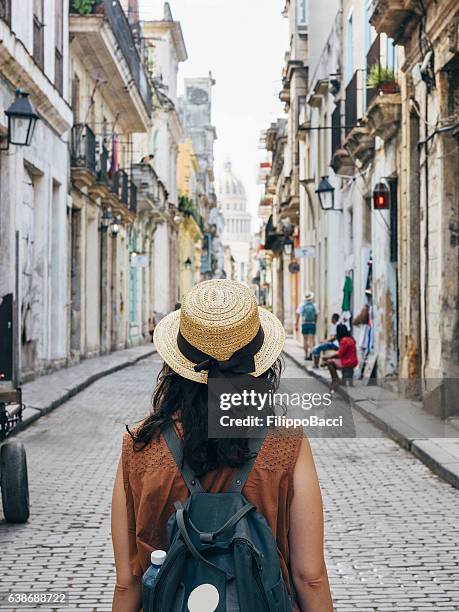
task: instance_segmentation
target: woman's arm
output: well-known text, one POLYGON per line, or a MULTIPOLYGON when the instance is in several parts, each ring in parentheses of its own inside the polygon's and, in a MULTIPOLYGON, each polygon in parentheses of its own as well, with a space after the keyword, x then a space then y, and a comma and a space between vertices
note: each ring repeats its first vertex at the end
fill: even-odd
POLYGON ((290 511, 290 524, 289 539, 291 571, 299 605, 302 612, 333 612, 333 607, 323 549, 323 510, 321 494, 311 449, 307 440, 302 440, 300 452, 294 471, 293 479, 294 493, 290 511))
POLYGON ((141 585, 140 578, 132 575, 129 557, 128 520, 127 516, 126 501, 123 479, 122 463, 120 459, 117 471, 113 490, 112 503, 111 525, 113 546, 116 570, 116 584, 114 594, 112 612, 138 612, 142 608, 141 585))

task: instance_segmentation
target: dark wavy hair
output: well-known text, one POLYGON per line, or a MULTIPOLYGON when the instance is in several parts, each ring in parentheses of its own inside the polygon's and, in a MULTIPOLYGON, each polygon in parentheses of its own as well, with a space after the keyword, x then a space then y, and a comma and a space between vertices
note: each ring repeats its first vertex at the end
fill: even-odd
MULTIPOLYGON (((126 427, 134 442, 134 451, 142 451, 154 439, 159 437, 161 431, 173 422, 174 418, 178 418, 183 428, 183 445, 184 459, 199 477, 210 471, 224 466, 239 467, 253 456, 249 448, 247 439, 232 438, 224 439, 209 439, 207 430, 208 408, 208 389, 207 385, 184 378, 171 369, 168 365, 164 364, 158 376, 156 385, 152 398, 153 409, 150 415, 142 421, 135 433, 126 427)), ((283 367, 283 362, 279 359, 261 376, 268 380, 270 388, 275 392, 278 388, 283 367)))

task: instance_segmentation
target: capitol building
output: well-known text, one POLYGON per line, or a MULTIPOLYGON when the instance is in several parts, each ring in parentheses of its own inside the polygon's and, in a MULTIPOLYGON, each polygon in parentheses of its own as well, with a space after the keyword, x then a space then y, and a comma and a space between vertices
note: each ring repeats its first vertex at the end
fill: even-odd
POLYGON ((227 161, 224 166, 224 170, 220 177, 218 188, 218 202, 225 221, 225 227, 223 235, 223 245, 231 249, 231 253, 234 260, 235 280, 246 283, 248 282, 249 264, 249 253, 251 238, 251 216, 247 209, 247 199, 245 189, 241 180, 234 175, 231 162, 227 161))

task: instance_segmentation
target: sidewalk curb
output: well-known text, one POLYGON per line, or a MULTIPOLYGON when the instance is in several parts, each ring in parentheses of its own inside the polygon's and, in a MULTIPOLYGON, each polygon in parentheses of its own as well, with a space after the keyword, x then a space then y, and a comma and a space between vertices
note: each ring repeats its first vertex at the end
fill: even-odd
MULTIPOLYGON (((422 435, 416 436, 411 436, 405 431, 396 427, 368 409, 364 405, 372 403, 364 399, 356 400, 347 392, 345 387, 340 387, 335 391, 348 401, 351 405, 355 409, 389 437, 402 447, 410 452, 433 472, 455 488, 459 490, 459 462, 451 461, 447 459, 440 460, 441 451, 440 447, 435 448, 435 444, 432 439, 422 435), (432 450, 426 447, 432 446, 432 450)), ((286 350, 284 350, 285 356, 315 379, 327 385, 329 381, 312 368, 308 368, 304 363, 286 350)))
MULTIPOLYGON (((23 412, 23 419, 14 429, 7 439, 23 431, 29 426, 42 417, 48 414, 85 389, 98 380, 126 368, 134 365, 140 361, 149 357, 157 352, 153 345, 151 349, 138 356, 128 357, 124 360, 108 366, 87 376, 84 380, 77 381, 72 385, 62 388, 62 392, 45 406, 35 406, 31 403, 27 404, 23 412)), ((115 351, 112 355, 117 356, 115 351)))

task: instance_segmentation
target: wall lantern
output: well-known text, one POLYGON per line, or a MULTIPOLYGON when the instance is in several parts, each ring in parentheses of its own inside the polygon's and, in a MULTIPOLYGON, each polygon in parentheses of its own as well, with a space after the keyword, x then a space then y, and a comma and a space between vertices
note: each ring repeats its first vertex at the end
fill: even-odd
POLYGON ((373 194, 373 206, 374 210, 386 210, 390 208, 390 188, 388 184, 383 182, 379 182, 375 187, 373 194))
POLYGON ((285 255, 290 256, 291 256, 293 248, 293 242, 290 237, 286 237, 284 241, 283 247, 285 255))
POLYGON ((10 144, 21 146, 30 146, 32 141, 33 136, 37 121, 39 117, 35 109, 29 99, 29 94, 17 88, 16 93, 16 99, 5 112, 8 119, 8 137, 7 146, 1 150, 7 150, 10 144))
POLYGON ((335 190, 328 180, 328 176, 323 176, 320 181, 318 188, 315 192, 318 196, 320 205, 324 211, 331 210, 339 210, 335 208, 335 203, 334 196, 335 190))
POLYGON ((109 207, 105 207, 103 210, 101 218, 101 229, 106 231, 112 222, 112 215, 111 210, 109 207))
POLYGON ((121 227, 121 218, 118 216, 112 220, 111 231, 112 236, 115 237, 119 234, 121 227))
POLYGON ((187 257, 187 258, 184 263, 184 266, 186 270, 190 270, 192 266, 192 262, 190 258, 191 257, 187 257))

